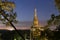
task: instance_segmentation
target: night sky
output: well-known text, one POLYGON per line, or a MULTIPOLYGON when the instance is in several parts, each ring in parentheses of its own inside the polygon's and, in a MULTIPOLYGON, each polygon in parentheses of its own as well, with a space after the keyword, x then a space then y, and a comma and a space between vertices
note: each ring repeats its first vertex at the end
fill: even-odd
POLYGON ((37 10, 38 17, 40 21, 44 20, 42 21, 47 20, 50 18, 50 17, 52 13, 56 15, 60 14, 58 12, 58 11, 55 6, 54 0, 12 0, 15 2, 16 6, 15 10, 17 13, 17 19, 20 21, 32 21, 33 20, 34 12, 34 8, 38 9, 37 10))
MULTIPOLYGON (((28 22, 32 21, 31 22, 33 21, 33 17, 34 17, 34 8, 36 8, 37 9, 38 19, 39 19, 41 25, 41 23, 44 25, 46 20, 46 21, 51 18, 50 17, 52 13, 56 15, 58 15, 59 14, 57 8, 55 6, 54 0, 10 0, 10 1, 14 1, 16 5, 16 8, 13 10, 17 12, 17 20, 19 20, 21 24, 18 24, 18 26, 15 27, 20 28, 21 26, 23 26, 23 30, 26 27, 28 29, 27 26, 29 27, 31 27, 29 26, 30 24, 28 22), (28 21, 27 24, 26 21, 28 21), (22 22, 22 23, 21 23, 22 22), (42 23, 43 22, 43 23, 42 23), (44 23, 44 24, 43 23, 44 23), (28 25, 29 24, 29 25, 28 25), (19 26, 19 27, 18 27, 19 26)), ((0 25, 0 29, 5 29, 6 27, 4 28, 4 27, 2 27, 3 25, 0 25)), ((11 28, 8 28, 8 29, 11 29, 11 28)))

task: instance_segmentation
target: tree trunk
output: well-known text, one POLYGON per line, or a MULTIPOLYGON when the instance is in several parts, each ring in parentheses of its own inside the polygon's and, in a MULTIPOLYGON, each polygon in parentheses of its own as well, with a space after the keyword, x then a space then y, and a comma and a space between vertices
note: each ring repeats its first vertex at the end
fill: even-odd
POLYGON ((19 35, 19 37, 20 35, 22 39, 25 40, 21 33, 21 32, 18 31, 15 27, 12 22, 10 22, 8 18, 7 18, 5 13, 4 10, 0 10, 1 15, 8 21, 15 30, 19 35))

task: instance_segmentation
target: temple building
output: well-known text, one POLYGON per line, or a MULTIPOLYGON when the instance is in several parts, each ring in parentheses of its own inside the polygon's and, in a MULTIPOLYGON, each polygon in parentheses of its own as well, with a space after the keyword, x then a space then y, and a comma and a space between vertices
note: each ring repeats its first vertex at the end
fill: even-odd
POLYGON ((31 27, 30 31, 31 35, 30 33, 30 39, 33 40, 38 40, 38 36, 39 38, 41 34, 40 30, 41 32, 40 27, 38 20, 37 11, 35 7, 34 12, 33 24, 31 27))

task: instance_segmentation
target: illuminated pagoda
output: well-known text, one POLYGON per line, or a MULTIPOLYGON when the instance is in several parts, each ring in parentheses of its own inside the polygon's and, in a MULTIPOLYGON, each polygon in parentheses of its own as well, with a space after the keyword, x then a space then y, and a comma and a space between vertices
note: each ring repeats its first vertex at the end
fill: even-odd
POLYGON ((30 37, 31 40, 38 40, 37 36, 38 37, 39 35, 39 38, 41 34, 40 30, 39 21, 38 23, 37 11, 35 7, 34 11, 34 15, 33 24, 31 28, 30 37))

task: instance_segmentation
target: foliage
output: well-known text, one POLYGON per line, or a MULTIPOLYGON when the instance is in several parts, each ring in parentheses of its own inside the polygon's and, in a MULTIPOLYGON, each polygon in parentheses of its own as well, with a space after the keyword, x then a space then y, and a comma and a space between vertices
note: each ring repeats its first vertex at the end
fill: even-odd
POLYGON ((1 21, 5 24, 6 24, 7 27, 9 25, 10 27, 10 23, 9 22, 17 23, 16 17, 17 17, 16 13, 10 13, 10 14, 5 12, 5 14, 4 12, 5 17, 9 19, 9 21, 7 21, 0 13, 0 21, 1 21))
POLYGON ((13 9, 15 4, 13 2, 9 2, 9 1, 2 1, 2 0, 0 1, 0 21, 2 21, 3 23, 6 24, 7 27, 9 25, 10 26, 10 23, 9 22, 17 23, 16 17, 17 17, 17 15, 16 12, 13 12, 13 9), (6 18, 3 17, 5 16, 6 18), (5 19, 7 18, 8 20, 5 19), (10 10, 8 11, 8 9, 10 10), (8 21, 9 20, 9 21, 8 21))
POLYGON ((55 4, 58 9, 59 13, 60 11, 60 0, 55 0, 55 4))
POLYGON ((47 28, 44 30, 45 33, 44 33, 44 36, 46 34, 46 37, 48 38, 48 40, 57 40, 57 39, 60 40, 59 36, 60 37, 60 15, 55 16, 53 13, 51 16, 50 20, 47 21, 48 25, 46 26, 47 28), (53 25, 56 26, 56 30, 51 30, 48 28, 51 27, 53 25), (48 26, 48 27, 47 26, 48 26))
POLYGON ((12 2, 5 0, 0 0, 0 21, 1 21, 5 24, 13 27, 15 30, 19 35, 20 36, 24 39, 24 38, 21 34, 21 33, 17 31, 17 30, 13 24, 13 23, 17 23, 16 18, 17 17, 16 12, 13 12, 13 10, 15 6, 14 2, 12 2))
MULTIPOLYGON (((49 40, 60 40, 60 15, 58 15, 52 14, 50 19, 47 21, 47 24, 44 28, 46 29, 41 33, 41 37, 44 38, 45 37, 49 40), (52 25, 56 26, 56 29, 54 30, 50 30, 49 27, 53 26, 52 25)), ((60 0, 54 0, 55 2, 55 4, 59 12, 60 12, 60 0)))

